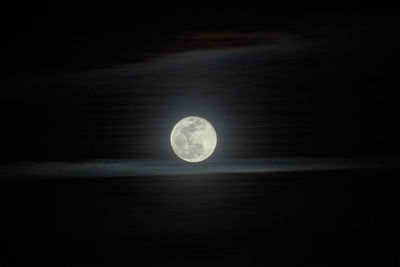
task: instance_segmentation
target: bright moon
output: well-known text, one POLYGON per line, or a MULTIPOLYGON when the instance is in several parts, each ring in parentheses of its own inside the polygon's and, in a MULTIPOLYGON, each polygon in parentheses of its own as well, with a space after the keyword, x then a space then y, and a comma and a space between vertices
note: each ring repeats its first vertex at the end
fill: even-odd
POLYGON ((174 127, 171 133, 170 141, 173 150, 178 157, 189 162, 199 162, 208 158, 214 152, 217 142, 217 135, 212 125, 206 120, 202 118, 194 116, 190 116, 179 121, 174 127))

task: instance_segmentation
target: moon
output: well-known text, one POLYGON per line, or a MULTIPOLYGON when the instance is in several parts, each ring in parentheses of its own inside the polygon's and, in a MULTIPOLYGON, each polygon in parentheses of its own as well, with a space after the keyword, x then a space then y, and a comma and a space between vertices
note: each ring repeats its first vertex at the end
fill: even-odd
POLYGON ((206 159, 214 152, 217 142, 217 136, 213 126, 206 120, 200 117, 194 116, 190 116, 184 118, 177 123, 172 130, 170 138, 171 145, 173 150, 178 157, 188 162, 199 162, 206 159))

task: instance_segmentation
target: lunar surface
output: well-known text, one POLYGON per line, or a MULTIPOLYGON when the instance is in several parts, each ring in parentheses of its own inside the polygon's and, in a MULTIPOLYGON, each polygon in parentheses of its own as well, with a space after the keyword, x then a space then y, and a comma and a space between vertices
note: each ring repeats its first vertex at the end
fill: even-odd
POLYGON ((217 135, 212 125, 206 120, 202 118, 194 116, 190 116, 179 121, 172 130, 170 139, 172 148, 176 155, 182 159, 189 162, 199 162, 208 158, 213 152, 217 143, 217 135))

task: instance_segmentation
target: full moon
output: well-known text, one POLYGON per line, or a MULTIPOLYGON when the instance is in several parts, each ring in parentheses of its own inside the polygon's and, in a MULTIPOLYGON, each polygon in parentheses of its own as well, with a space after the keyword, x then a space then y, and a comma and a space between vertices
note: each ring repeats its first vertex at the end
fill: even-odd
POLYGON ((176 155, 183 160, 190 162, 199 162, 206 159, 214 152, 217 142, 217 135, 212 125, 205 119, 195 116, 192 116, 181 119, 173 128, 171 133, 170 140, 172 148, 176 155))

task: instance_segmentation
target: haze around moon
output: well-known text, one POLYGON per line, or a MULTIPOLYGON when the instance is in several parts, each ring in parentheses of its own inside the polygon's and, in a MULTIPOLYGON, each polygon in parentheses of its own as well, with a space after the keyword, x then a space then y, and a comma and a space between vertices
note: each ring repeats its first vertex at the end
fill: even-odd
POLYGON ((194 116, 189 116, 179 121, 172 130, 170 140, 172 148, 176 155, 183 160, 190 162, 199 162, 206 159, 214 152, 217 142, 217 136, 214 128, 208 121, 200 117, 194 116))

